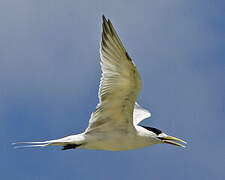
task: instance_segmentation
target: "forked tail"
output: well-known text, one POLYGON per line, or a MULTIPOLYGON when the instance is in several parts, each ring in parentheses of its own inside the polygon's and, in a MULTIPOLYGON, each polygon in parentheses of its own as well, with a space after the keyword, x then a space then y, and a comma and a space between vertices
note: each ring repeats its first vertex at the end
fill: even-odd
POLYGON ((73 135, 69 136, 59 139, 51 140, 47 141, 33 142, 20 142, 12 143, 12 145, 16 145, 13 147, 18 148, 35 147, 39 147, 56 146, 63 146, 62 150, 74 149, 78 147, 83 144, 84 139, 82 134, 77 134, 79 135, 73 135))

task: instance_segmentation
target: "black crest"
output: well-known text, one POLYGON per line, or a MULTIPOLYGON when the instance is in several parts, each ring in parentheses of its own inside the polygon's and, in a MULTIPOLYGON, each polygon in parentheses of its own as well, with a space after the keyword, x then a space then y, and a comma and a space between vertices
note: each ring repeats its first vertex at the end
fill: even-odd
POLYGON ((161 130, 151 127, 144 126, 140 126, 148 130, 153 132, 157 135, 161 134, 163 132, 161 130))

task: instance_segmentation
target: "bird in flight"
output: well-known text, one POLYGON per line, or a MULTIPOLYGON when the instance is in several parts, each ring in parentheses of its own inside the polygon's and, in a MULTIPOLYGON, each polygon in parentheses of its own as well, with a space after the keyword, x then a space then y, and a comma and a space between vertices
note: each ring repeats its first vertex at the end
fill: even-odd
POLYGON ((99 102, 95 110, 91 115, 87 129, 83 133, 69 136, 62 138, 53 140, 38 142, 26 142, 12 143, 23 145, 18 147, 36 147, 59 146, 63 146, 62 150, 75 149, 93 149, 115 151, 127 150, 140 148, 155 144, 162 144, 164 143, 183 147, 186 142, 178 138, 165 134, 160 130, 152 127, 148 127, 139 125, 140 122, 145 119, 151 117, 151 113, 147 110, 141 107, 136 101, 139 92, 141 88, 141 81, 139 73, 135 65, 126 51, 113 26, 110 20, 103 15, 102 32, 101 36, 100 51, 102 75, 98 92, 99 102))

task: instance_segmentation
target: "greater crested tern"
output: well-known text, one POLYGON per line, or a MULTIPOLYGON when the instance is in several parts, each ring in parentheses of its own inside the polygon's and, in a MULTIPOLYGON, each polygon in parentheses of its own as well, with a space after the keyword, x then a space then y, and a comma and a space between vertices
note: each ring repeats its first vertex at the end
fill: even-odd
POLYGON ((114 28, 110 20, 105 18, 103 14, 102 32, 101 36, 100 51, 102 75, 98 92, 99 102, 95 110, 91 115, 88 127, 83 133, 69 136, 62 138, 53 140, 38 142, 25 142, 13 143, 16 144, 30 144, 18 147, 35 147, 58 146, 63 146, 62 150, 75 149, 93 149, 115 151, 127 150, 140 148, 155 144, 165 143, 182 147, 186 146, 177 142, 186 143, 186 142, 178 138, 171 136, 169 136, 160 130, 155 128, 138 125, 144 119, 151 117, 151 113, 147 110, 141 107, 136 101, 136 99, 141 88, 141 79, 138 70, 125 49, 114 28))

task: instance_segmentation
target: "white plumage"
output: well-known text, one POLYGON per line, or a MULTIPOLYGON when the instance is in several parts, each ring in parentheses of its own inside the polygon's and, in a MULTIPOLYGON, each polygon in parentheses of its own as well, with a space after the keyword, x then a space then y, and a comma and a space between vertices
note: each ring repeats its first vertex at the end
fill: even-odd
POLYGON ((137 125, 146 118, 151 117, 151 113, 147 110, 141 107, 136 101, 136 99, 141 88, 141 81, 139 73, 136 67, 123 46, 117 34, 110 21, 103 16, 103 23, 102 27, 103 29, 100 50, 102 75, 100 83, 98 97, 99 95, 99 102, 89 121, 89 126, 83 133, 54 140, 39 142, 19 142, 28 144, 30 144, 24 147, 63 146, 63 150, 77 148, 109 150, 114 151, 134 149, 143 147, 154 144, 166 143, 184 147, 184 146, 173 141, 185 142, 180 139, 168 135, 155 128, 141 126, 137 125))

